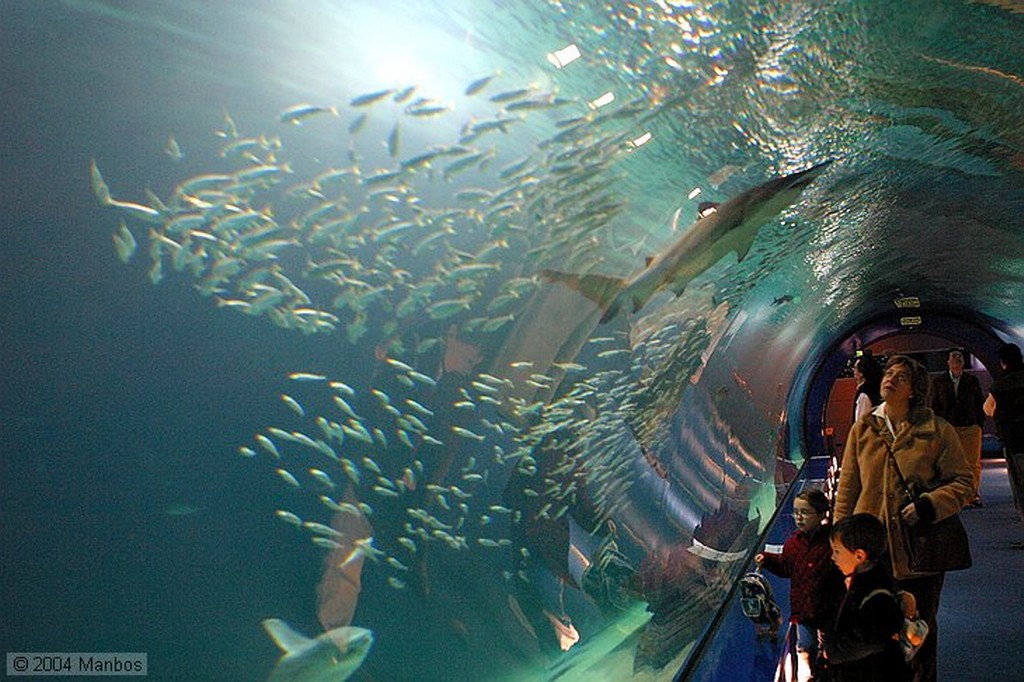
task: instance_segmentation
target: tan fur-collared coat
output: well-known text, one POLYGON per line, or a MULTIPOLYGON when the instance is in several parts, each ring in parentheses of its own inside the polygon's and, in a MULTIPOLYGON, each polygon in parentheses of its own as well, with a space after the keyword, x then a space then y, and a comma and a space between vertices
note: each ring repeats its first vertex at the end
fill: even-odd
POLYGON ((971 470, 965 458, 959 438, 953 427, 926 407, 915 407, 894 437, 886 424, 884 403, 852 426, 846 442, 835 503, 834 520, 862 511, 880 518, 886 527, 889 552, 892 560, 893 577, 902 579, 921 575, 910 571, 903 541, 903 530, 897 516, 908 503, 885 446, 891 446, 901 472, 913 490, 925 491, 916 506, 921 524, 943 519, 959 511, 974 496, 971 470))

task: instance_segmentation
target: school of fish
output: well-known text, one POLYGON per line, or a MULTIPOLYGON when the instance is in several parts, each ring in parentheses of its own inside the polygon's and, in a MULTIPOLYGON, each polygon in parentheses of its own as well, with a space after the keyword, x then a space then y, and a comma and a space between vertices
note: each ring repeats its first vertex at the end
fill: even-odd
MULTIPOLYGON (((653 364, 670 366, 672 351, 691 330, 672 327, 631 345, 628 334, 612 331, 591 338, 578 359, 532 370, 530 358, 512 358, 509 373, 475 371, 449 405, 436 402, 437 354, 446 343, 442 333, 421 334, 457 321, 460 332, 497 338, 516 325, 533 292, 548 284, 537 274, 546 267, 585 273, 599 266, 627 201, 615 192, 616 164, 639 149, 645 121, 671 103, 652 104, 643 98, 600 106, 528 87, 499 88, 500 77, 489 74, 466 85, 463 96, 492 112, 463 122, 455 138, 412 149, 409 143, 435 122, 457 114, 458 105, 418 96, 415 87, 384 89, 351 97, 345 106, 299 104, 279 114, 279 134, 243 133, 228 114, 218 135, 222 168, 183 179, 166 198, 150 191, 138 202, 115 197, 95 160, 89 170, 97 202, 120 215, 113 239, 117 258, 129 264, 143 251, 153 285, 168 277, 189 278, 197 291, 225 308, 307 334, 339 332, 343 343, 377 345, 383 369, 368 386, 322 371, 295 371, 284 389, 280 419, 238 449, 244 457, 265 460, 287 490, 315 498, 322 515, 310 520, 283 505, 274 513, 327 551, 351 547, 345 562, 366 558, 371 571, 385 571, 391 588, 405 590, 426 547, 455 552, 529 553, 510 539, 512 525, 571 514, 584 485, 601 518, 616 517, 638 477, 656 469, 635 466, 644 457, 626 423, 634 423, 653 364), (342 156, 331 163, 289 159, 287 139, 313 128, 346 140, 342 156), (335 514, 362 516, 374 527, 373 536, 345 539, 329 522, 335 514), (520 509, 503 501, 504 490, 514 478, 530 504, 520 509), (510 141, 509 131, 522 128, 539 135, 529 149, 510 141), (460 458, 450 469, 439 468, 439 458, 457 444, 460 458), (537 453, 543 448, 559 454, 539 466, 537 453), (535 400, 524 400, 515 382, 527 383, 535 400), (380 139, 365 132, 374 125, 389 132, 380 139)), ((692 320, 701 344, 687 351, 699 358, 711 322, 692 320)), ((189 151, 171 136, 166 153, 180 165, 189 151)), ((689 379, 686 374, 666 379, 678 388, 689 379)), ((512 579, 515 563, 510 560, 504 578, 512 579)))

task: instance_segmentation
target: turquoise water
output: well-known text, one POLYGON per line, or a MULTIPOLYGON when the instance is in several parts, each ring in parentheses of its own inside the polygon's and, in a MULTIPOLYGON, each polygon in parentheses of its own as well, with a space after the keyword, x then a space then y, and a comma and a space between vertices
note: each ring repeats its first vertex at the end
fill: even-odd
POLYGON ((997 255, 1017 250, 1023 157, 1021 16, 993 3, 473 3, 127 3, 4 4, 5 49, 13 58, 3 86, 19 96, 5 168, 17 173, 4 199, 13 227, 10 270, 34 292, 4 305, 12 333, 5 448, 23 455, 5 464, 4 479, 21 483, 4 504, 14 547, 3 611, 17 614, 4 637, 7 650, 146 650, 156 679, 251 679, 269 675, 279 654, 259 624, 279 617, 307 636, 348 624, 372 631, 373 646, 348 656, 354 680, 672 679, 737 577, 805 452, 788 388, 808 352, 898 291, 893 272, 980 314, 998 316, 1018 299, 1016 258, 958 270, 906 257, 924 242, 932 254, 961 247, 961 221, 997 255), (540 272, 628 277, 687 233, 702 201, 723 202, 765 181, 827 161, 834 162, 797 200, 772 212, 744 258, 718 251, 677 296, 665 286, 642 309, 599 323, 602 308, 540 272), (571 44, 581 56, 559 68, 548 57, 571 44))

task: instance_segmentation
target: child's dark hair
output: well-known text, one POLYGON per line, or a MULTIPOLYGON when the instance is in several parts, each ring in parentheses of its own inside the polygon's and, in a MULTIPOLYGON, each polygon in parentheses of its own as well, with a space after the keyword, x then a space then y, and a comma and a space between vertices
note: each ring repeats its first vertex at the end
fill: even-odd
POLYGON ((873 561, 879 559, 885 550, 886 546, 885 528, 880 520, 868 513, 858 513, 841 519, 832 526, 830 537, 839 542, 847 549, 852 552, 859 549, 864 551, 868 559, 873 561))
POLYGON ((830 503, 826 495, 821 489, 810 488, 802 491, 796 495, 796 499, 802 500, 811 506, 814 510, 820 514, 824 514, 828 512, 830 508, 830 503))

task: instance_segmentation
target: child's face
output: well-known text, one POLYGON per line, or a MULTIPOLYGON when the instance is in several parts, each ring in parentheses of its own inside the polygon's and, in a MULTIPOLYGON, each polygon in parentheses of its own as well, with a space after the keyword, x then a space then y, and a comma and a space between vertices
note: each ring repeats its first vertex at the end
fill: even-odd
POLYGON ((848 577, 854 574, 858 566, 865 562, 867 558, 866 553, 861 549, 851 551, 841 543, 842 537, 831 537, 830 542, 832 549, 832 561, 839 569, 843 575, 848 577))
POLYGON ((796 527, 800 530, 807 532, 811 532, 817 529, 821 525, 823 518, 823 514, 816 511, 807 501, 800 499, 794 500, 793 512, 794 520, 796 527))

